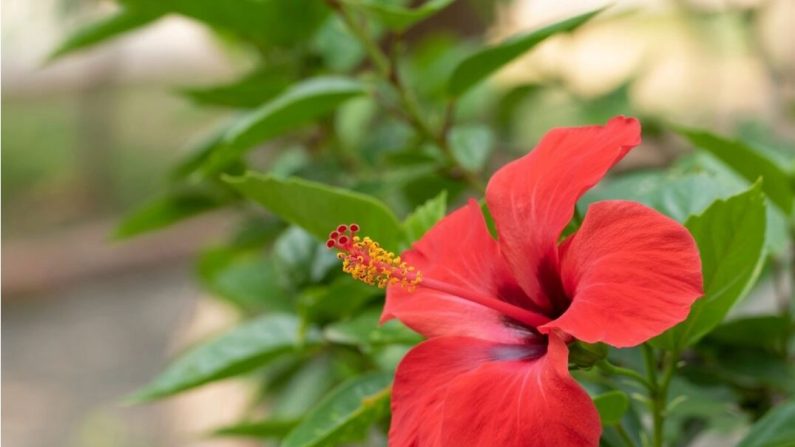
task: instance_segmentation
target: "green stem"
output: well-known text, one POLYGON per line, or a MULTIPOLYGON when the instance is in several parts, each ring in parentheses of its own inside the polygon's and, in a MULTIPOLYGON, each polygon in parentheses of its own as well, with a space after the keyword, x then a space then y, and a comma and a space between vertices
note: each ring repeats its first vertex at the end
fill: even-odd
POLYGON ((663 360, 663 370, 662 375, 658 380, 656 360, 653 348, 644 344, 644 354, 646 361, 649 377, 655 387, 650 392, 651 407, 653 423, 653 447, 663 447, 665 443, 665 422, 669 387, 678 363, 679 353, 675 351, 665 353, 663 360))
POLYGON ((642 346, 645 363, 646 370, 649 382, 653 384, 657 383, 656 373, 657 369, 657 363, 654 351, 652 347, 647 344, 642 345, 642 346))
POLYGON ((457 168, 462 178, 481 193, 485 193, 485 187, 478 177, 460 166, 454 157, 449 145, 447 135, 453 110, 454 104, 450 103, 447 109, 445 119, 440 131, 436 132, 425 118, 420 108, 419 103, 412 91, 403 82, 399 74, 397 61, 392 59, 384 53, 377 43, 371 37, 368 31, 346 7, 335 0, 327 0, 330 6, 336 10, 346 25, 363 46, 379 75, 391 85, 397 94, 402 110, 408 122, 424 138, 435 143, 442 151, 450 164, 457 168))
POLYGON ((650 391, 654 389, 654 385, 645 378, 639 373, 630 369, 617 366, 610 363, 606 358, 597 363, 597 367, 598 367, 607 374, 623 376, 632 379, 650 391))
POLYGON ((627 447, 635 447, 635 443, 629 435, 623 425, 619 423, 619 424, 615 425, 614 428, 620 437, 627 447))

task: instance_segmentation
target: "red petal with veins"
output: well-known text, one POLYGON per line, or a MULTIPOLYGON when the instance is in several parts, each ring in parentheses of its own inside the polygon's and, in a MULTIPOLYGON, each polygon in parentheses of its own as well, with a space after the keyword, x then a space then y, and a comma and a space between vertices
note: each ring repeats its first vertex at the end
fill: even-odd
POLYGON ((490 180, 486 194, 487 203, 498 230, 500 247, 527 296, 533 297, 538 305, 551 314, 562 311, 568 303, 562 293, 557 276, 558 263, 557 242, 562 231, 572 217, 575 204, 579 197, 601 179, 609 168, 619 161, 630 149, 640 143, 640 124, 635 118, 615 117, 604 126, 555 129, 547 133, 535 149, 527 155, 504 166, 490 180))
POLYGON ((623 201, 603 201, 591 205, 580 229, 561 246, 561 275, 566 294, 572 298, 571 306, 557 319, 541 327, 545 331, 556 327, 586 342, 604 342, 617 347, 624 347, 637 345, 663 332, 686 318, 693 302, 703 294, 701 264, 698 248, 691 235, 680 223, 638 203, 623 201))
POLYGON ((505 446, 529 447, 557 445, 596 446, 600 433, 599 418, 589 397, 567 372, 568 351, 563 341, 553 334, 547 347, 544 339, 535 339, 536 344, 502 344, 465 337, 439 337, 422 343, 411 350, 399 365, 394 383, 392 401, 392 423, 389 435, 390 447, 505 446))
MULTIPOLYGON (((503 447, 598 446, 601 430, 599 415, 589 396, 568 373, 568 350, 565 343, 554 334, 549 337, 548 353, 535 360, 491 361, 456 378, 447 388, 444 404, 428 422, 435 423, 441 418, 440 438, 443 443, 421 445, 468 447, 498 446, 503 447)), ((403 447, 410 444, 392 444, 396 447, 403 447)))
MULTIPOLYGON (((436 225, 411 249, 403 254, 403 259, 423 273, 423 277, 453 284, 461 288, 472 290, 489 297, 498 298, 517 304, 529 302, 515 282, 504 260, 499 254, 497 243, 490 235, 477 202, 470 201, 468 205, 453 212, 436 225)), ((388 287, 382 322, 395 317, 408 326, 427 337, 450 335, 469 336, 510 344, 526 334, 526 330, 507 324, 504 317, 496 311, 449 294, 424 287, 421 282, 415 291, 409 291, 397 285, 388 287)))

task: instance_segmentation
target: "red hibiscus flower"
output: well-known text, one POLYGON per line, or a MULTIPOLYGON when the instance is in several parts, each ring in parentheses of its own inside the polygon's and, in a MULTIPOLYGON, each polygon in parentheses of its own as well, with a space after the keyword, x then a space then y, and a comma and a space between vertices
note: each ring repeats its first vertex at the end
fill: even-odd
POLYGON ((616 117, 605 126, 552 129, 531 153, 502 167, 487 184, 486 201, 499 235, 496 241, 490 234, 479 206, 473 201, 447 216, 397 260, 368 239, 361 240, 345 228, 333 233, 328 245, 340 248, 345 270, 368 282, 389 286, 382 320, 396 318, 428 338, 408 353, 397 369, 392 398, 392 423, 388 441, 392 447, 459 447, 598 446, 601 429, 600 418, 589 396, 568 373, 568 343, 576 339, 625 347, 638 345, 685 319, 693 302, 703 294, 700 257, 694 240, 682 225, 640 204, 624 201, 604 201, 591 204, 578 232, 559 242, 562 231, 572 217, 576 201, 632 148, 640 143, 640 125, 634 118, 616 117))

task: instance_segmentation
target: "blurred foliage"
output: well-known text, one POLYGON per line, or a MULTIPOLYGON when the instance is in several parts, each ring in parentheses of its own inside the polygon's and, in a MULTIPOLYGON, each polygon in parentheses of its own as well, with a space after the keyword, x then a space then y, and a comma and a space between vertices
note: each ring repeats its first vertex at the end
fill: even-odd
MULTIPOLYGON (((213 209, 229 208, 241 222, 225 243, 205 249, 196 264, 201 283, 216 296, 239 309, 241 325, 180 355, 164 372, 131 398, 153 400, 229 377, 245 375, 260 384, 262 393, 251 396, 252 416, 214 434, 276 440, 289 447, 343 444, 363 439, 383 444, 392 373, 401 357, 421 338, 395 321, 377 326, 383 294, 340 273, 336 259, 321 242, 337 224, 355 222, 390 249, 404 249, 469 196, 480 197, 489 173, 516 154, 516 142, 532 141, 552 125, 598 123, 615 114, 636 112, 628 98, 632 80, 599 97, 582 97, 555 80, 503 88, 486 80, 498 70, 537 45, 612 17, 610 11, 594 10, 488 46, 456 26, 458 14, 493 10, 492 2, 431 0, 417 4, 399 1, 353 0, 122 0, 118 12, 76 31, 52 52, 52 60, 83 50, 173 14, 187 17, 218 33, 232 46, 254 54, 258 64, 234 82, 182 89, 179 93, 202 107, 229 107, 237 114, 194 148, 172 171, 160 193, 121 222, 116 237, 130 237, 174 224, 213 209)), ((667 148, 674 137, 684 136, 693 152, 664 165, 625 173, 602 183, 578 203, 579 217, 593 201, 618 198, 640 201, 686 224, 698 243, 704 264, 706 294, 685 321, 643 348, 610 351, 608 359, 621 367, 643 370, 642 350, 651 374, 661 367, 682 372, 669 384, 669 445, 686 445, 705 433, 733 429, 758 420, 741 446, 793 445, 792 297, 778 295, 778 307, 761 316, 731 315, 730 310, 761 282, 777 282, 792 271, 792 204, 795 187, 793 156, 760 125, 730 136, 699 129, 687 129, 642 112, 646 145, 667 148)), ((576 372, 593 396, 605 427, 603 445, 632 445, 644 439, 643 409, 649 402, 634 385, 616 379, 608 369, 586 368, 576 372)), ((48 163, 31 163, 27 170, 47 170, 52 157, 48 163)))

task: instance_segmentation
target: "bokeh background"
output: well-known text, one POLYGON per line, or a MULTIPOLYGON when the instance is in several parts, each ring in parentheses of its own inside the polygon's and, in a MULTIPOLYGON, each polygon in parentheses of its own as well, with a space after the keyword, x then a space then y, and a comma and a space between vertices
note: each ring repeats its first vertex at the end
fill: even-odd
MULTIPOLYGON (((247 445, 241 442, 210 440, 202 434, 240 414, 246 384, 233 381, 212 385, 160 404, 136 407, 120 405, 122 398, 154 376, 173 352, 234 322, 234 312, 208 297, 194 279, 193 255, 226 232, 232 220, 222 213, 209 214, 167 230, 121 243, 109 238, 121 215, 159 190, 172 163, 232 111, 196 106, 180 90, 234 79, 251 68, 252 60, 217 34, 185 18, 172 16, 89 51, 47 64, 47 55, 69 31, 115 10, 115 3, 89 0, 2 0, 2 249, 3 267, 2 361, 3 440, 14 447, 102 446, 247 445)), ((531 101, 517 103, 521 119, 515 121, 505 144, 527 151, 548 127, 598 121, 619 103, 638 114, 666 122, 694 125, 744 137, 780 151, 793 151, 795 87, 795 0, 616 0, 610 13, 568 37, 551 39, 502 71, 493 82, 500 90, 530 82, 544 86, 531 101)), ((461 0, 417 29, 417 40, 432 38, 436 26, 454 27, 458 38, 495 41, 605 3, 600 1, 523 0, 486 2, 461 0)), ((679 141, 635 151, 620 169, 665 165, 687 147, 679 141)))

